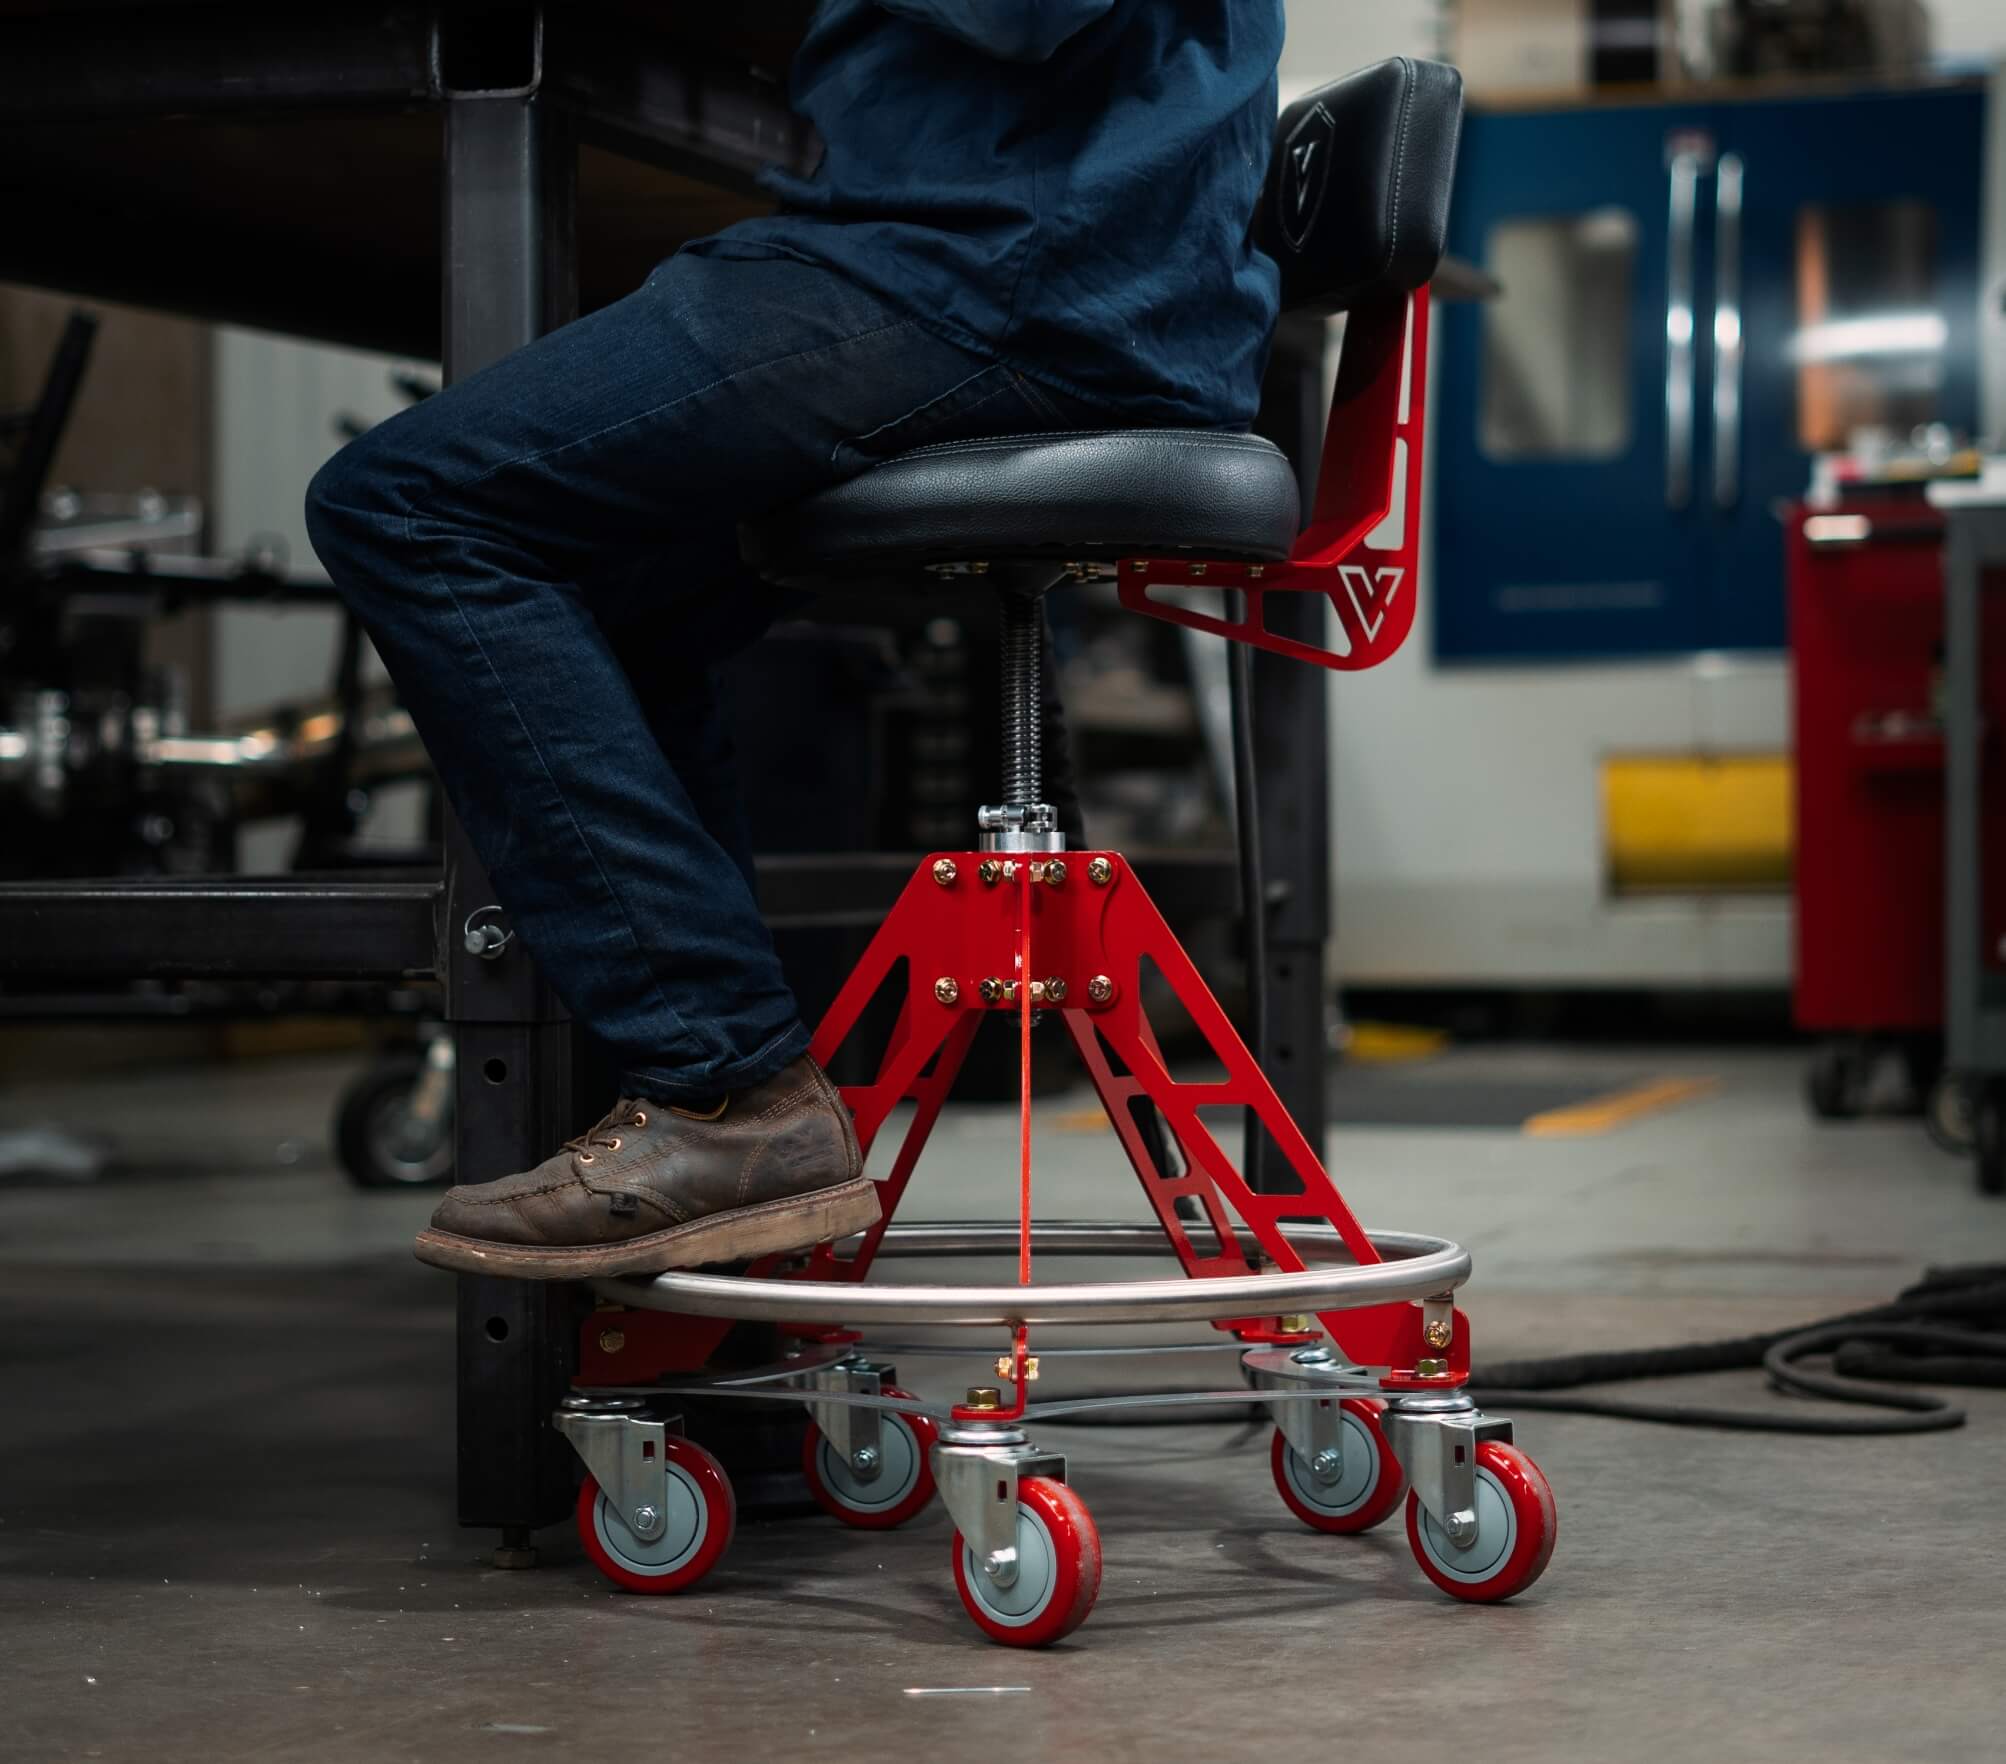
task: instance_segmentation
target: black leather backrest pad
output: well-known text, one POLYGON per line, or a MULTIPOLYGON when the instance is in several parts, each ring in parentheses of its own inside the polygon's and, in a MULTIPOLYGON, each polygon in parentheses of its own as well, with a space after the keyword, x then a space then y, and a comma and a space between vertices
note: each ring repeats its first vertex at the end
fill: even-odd
POLYGON ((1401 57, 1380 63, 1307 94, 1283 111, 1256 221, 1256 238, 1281 267, 1283 304, 1287 310, 1330 312, 1418 288, 1431 277, 1444 251, 1462 110, 1462 75, 1447 65, 1401 57))

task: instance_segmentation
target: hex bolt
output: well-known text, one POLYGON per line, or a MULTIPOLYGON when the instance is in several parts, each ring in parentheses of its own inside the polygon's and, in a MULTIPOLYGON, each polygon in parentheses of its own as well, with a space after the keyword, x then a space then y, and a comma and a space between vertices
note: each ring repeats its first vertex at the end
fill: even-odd
POLYGON ((1448 1347, 1452 1338, 1452 1328, 1449 1322, 1437 1319, 1426 1323, 1423 1330, 1424 1340, 1429 1347, 1439 1349, 1448 1347))
POLYGON ((1053 976, 1042 982, 1044 995, 1047 1002, 1055 1004, 1063 1002, 1069 990, 1066 981, 1061 977, 1053 976))
POLYGON ((853 1469, 860 1475, 868 1477, 879 1468, 879 1453, 876 1448, 865 1446, 857 1449, 851 1460, 853 1469))
POLYGON ((1326 1448, 1315 1453, 1311 1463, 1312 1474, 1320 1481, 1329 1482, 1337 1480, 1341 1472, 1341 1458, 1335 1450, 1326 1448))
POLYGON ((1307 1313, 1285 1314, 1277 1319, 1279 1333, 1287 1334, 1308 1334, 1312 1327, 1312 1319, 1307 1313))
POLYGON ((952 885, 958 878, 958 870, 956 864, 951 859, 943 857, 936 860, 932 867, 932 875, 937 884, 944 887, 952 885))
POLYGON ((1088 861, 1088 874, 1091 881, 1098 886, 1105 886, 1111 881, 1113 874, 1113 865, 1107 857, 1097 856, 1088 861))
MULTIPOLYGON (((995 1364, 996 1376, 1005 1379, 1015 1379, 1015 1367, 1013 1357, 1007 1354, 997 1356, 995 1364)), ((1024 1363, 1024 1376, 1026 1381, 1036 1381, 1039 1376, 1039 1358, 1034 1355, 1026 1355, 1024 1363)))
POLYGON ((960 995, 960 988, 957 980, 950 976, 942 976, 935 981, 933 990, 937 1001, 943 1005, 951 1006, 958 1002, 960 995))
POLYGON ((1445 1359, 1435 1358, 1422 1358, 1417 1360, 1415 1370, 1417 1376, 1423 1378, 1443 1378, 1449 1375, 1449 1364, 1445 1359))
POLYGON ((616 1355, 624 1349, 625 1339, 623 1330, 610 1328, 600 1332, 596 1342, 600 1351, 608 1355, 616 1355))
POLYGON ((1062 886, 1067 879, 1068 871, 1067 865, 1062 860, 1049 860, 1043 867, 1043 880, 1047 885, 1055 887, 1062 886))
POLYGON ((1004 998, 1006 989, 1003 982, 995 977, 986 977, 980 981, 978 988, 980 996, 985 1003, 995 1004, 1004 998))
POLYGON ((634 1529, 644 1537, 651 1537, 661 1528, 661 1515, 653 1505, 645 1505, 635 1510, 633 1515, 634 1529))
POLYGON ((983 885, 994 886, 1002 876, 1003 870, 1000 860, 989 858, 981 861, 978 867, 978 876, 983 885))
POLYGON ((1096 1004, 1107 1004, 1114 996, 1114 985, 1110 977, 1103 975, 1095 975, 1087 982, 1087 994, 1090 1001, 1096 1004))
POLYGON ((1000 1410, 1002 1406, 1000 1391, 993 1387, 970 1387, 967 1391, 964 1406, 971 1410, 983 1411, 1000 1410))

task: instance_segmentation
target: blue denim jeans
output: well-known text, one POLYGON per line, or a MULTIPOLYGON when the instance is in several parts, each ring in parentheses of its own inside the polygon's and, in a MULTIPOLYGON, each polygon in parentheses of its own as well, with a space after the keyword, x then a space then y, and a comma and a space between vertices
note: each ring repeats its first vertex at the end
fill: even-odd
POLYGON ((702 1101, 769 1076, 805 1051, 809 1039, 755 903, 750 855, 719 695, 718 664, 761 633, 790 598, 751 577, 738 561, 736 522, 800 498, 907 447, 965 436, 1093 425, 1109 415, 1032 384, 1012 367, 942 341, 865 290, 773 246, 712 241, 664 262, 637 293, 544 338, 375 428, 334 457, 311 484, 306 514, 316 552, 384 658, 513 926, 575 1018, 619 1055, 629 1092, 672 1102, 702 1101), (657 634, 666 608, 677 622, 675 643, 622 644, 622 622, 644 615, 657 634))

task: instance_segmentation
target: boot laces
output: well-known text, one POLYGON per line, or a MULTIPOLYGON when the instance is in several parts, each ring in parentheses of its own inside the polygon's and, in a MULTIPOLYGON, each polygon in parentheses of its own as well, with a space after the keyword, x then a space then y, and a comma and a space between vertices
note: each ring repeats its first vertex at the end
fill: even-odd
POLYGON ((563 1149, 574 1153, 580 1163, 594 1162, 597 1149, 618 1152, 624 1143, 613 1128, 646 1126, 648 1118, 645 1109, 639 1104, 623 1099, 599 1122, 584 1133, 565 1142, 563 1149))

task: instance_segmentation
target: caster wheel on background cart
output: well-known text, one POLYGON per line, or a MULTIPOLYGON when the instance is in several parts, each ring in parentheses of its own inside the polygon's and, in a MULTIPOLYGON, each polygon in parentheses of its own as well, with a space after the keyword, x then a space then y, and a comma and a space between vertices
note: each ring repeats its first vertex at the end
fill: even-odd
POLYGON ((1873 1064, 1865 1048, 1851 1042, 1827 1041, 1816 1047, 1806 1072, 1806 1100, 1814 1116, 1828 1120, 1850 1119, 1859 1115, 1873 1064))
POLYGON ((971 1618, 991 1639, 1008 1646, 1037 1647, 1052 1644, 1073 1631, 1085 1620, 1097 1597, 1101 1576, 1101 1546, 1096 1526, 1080 1497, 1065 1485, 1045 1477, 1025 1477, 1019 1482, 1017 1520, 1018 1576, 1009 1587, 994 1586, 957 1529, 953 1539, 953 1564, 957 1590, 971 1618))
POLYGON ((1557 1532, 1557 1516, 1551 1488, 1533 1461, 1517 1448, 1495 1440, 1483 1440, 1476 1447, 1476 1491, 1477 1535, 1467 1548, 1458 1548, 1414 1493, 1408 1496, 1406 1526, 1412 1553, 1428 1578, 1452 1597, 1471 1602, 1500 1602, 1526 1589, 1538 1579, 1550 1560, 1557 1532))
POLYGON ((1976 1159, 1977 1188, 1981 1194, 1992 1196, 2006 1195, 2006 1086, 1995 1080, 1987 1080, 1977 1086, 1972 1108, 1973 1143, 1976 1159))
MULTIPOLYGON (((803 1472, 812 1495, 824 1509, 850 1526, 863 1529, 889 1529, 903 1524, 923 1511, 936 1493, 930 1455, 939 1431, 930 1417, 887 1413, 882 1418, 880 1433, 884 1461, 877 1477, 868 1483, 858 1480, 845 1459, 813 1424, 808 1427, 803 1444, 803 1472)), ((910 1392, 887 1385, 882 1395, 912 1401, 910 1392)))
POLYGON ((338 1101, 333 1135, 340 1163, 355 1184, 366 1189, 443 1185, 452 1180, 454 1157, 450 1089, 428 1122, 412 1106, 428 1076, 428 1062, 422 1055, 394 1054, 369 1067, 348 1085, 338 1101))
POLYGON ((672 1437, 666 1443, 666 1510, 664 1527, 656 1538, 645 1540, 638 1536, 589 1474, 584 1481, 576 1510, 578 1531, 587 1555, 608 1578, 630 1591, 660 1595, 682 1591, 698 1582, 717 1564, 731 1540, 735 1526, 735 1499, 726 1474, 711 1453, 685 1439, 672 1437))
POLYGON ((1279 1429, 1274 1433, 1271 1451, 1271 1469, 1279 1494, 1291 1511, 1312 1529, 1335 1534, 1357 1534, 1376 1526, 1395 1511, 1408 1488, 1405 1474, 1387 1441, 1379 1419, 1388 1405, 1381 1399, 1344 1398, 1340 1400, 1342 1475, 1334 1485, 1321 1482, 1279 1429))
POLYGON ((1951 1156, 1970 1157, 1975 1153, 1975 1143, 1972 1101, 1964 1082, 1946 1071, 1938 1076, 1930 1087, 1924 1109, 1925 1126, 1932 1143, 1951 1156))

